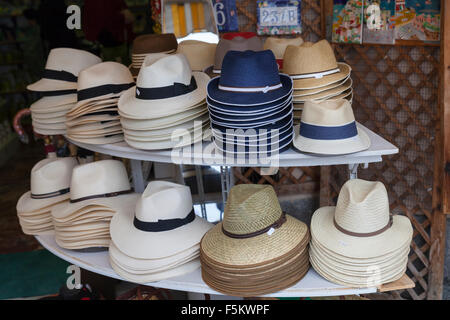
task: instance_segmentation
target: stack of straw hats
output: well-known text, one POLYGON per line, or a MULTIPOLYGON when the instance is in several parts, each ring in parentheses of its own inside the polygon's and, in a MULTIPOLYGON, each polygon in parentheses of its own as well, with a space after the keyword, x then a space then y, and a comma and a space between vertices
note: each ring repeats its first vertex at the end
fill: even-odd
POLYGON ((199 244, 202 237, 213 225, 195 215, 193 208, 191 193, 189 187, 163 181, 151 181, 135 206, 135 211, 121 211, 113 217, 110 228, 112 240, 109 250, 111 265, 116 272, 125 279, 133 282, 142 283, 152 282, 183 275, 192 272, 200 267, 199 256, 199 244))
POLYGON ((132 51, 132 63, 130 67, 130 70, 133 76, 133 77, 137 77, 146 57, 150 54, 161 53, 175 53, 178 47, 178 43, 175 35, 171 33, 166 34, 149 34, 143 35, 136 37, 133 42, 132 51))
POLYGON ((356 122, 350 102, 345 99, 340 99, 321 102, 305 101, 300 124, 294 128, 295 136, 293 144, 295 148, 303 152, 328 155, 334 155, 347 154, 362 151, 368 149, 371 144, 370 138, 365 128, 356 122))
POLYGON ((55 239, 58 245, 67 249, 83 249, 103 247, 108 247, 110 242, 110 235, 109 231, 111 218, 119 212, 133 212, 138 195, 132 192, 126 170, 122 162, 115 160, 104 160, 74 167, 71 184, 70 202, 55 206, 51 212, 55 229, 55 239))
POLYGON ((301 37, 291 38, 268 37, 264 43, 263 50, 271 50, 274 54, 278 65, 280 70, 284 69, 283 68, 283 61, 286 48, 290 45, 296 46, 300 46, 304 42, 301 37))
POLYGON ((163 57, 147 56, 138 77, 136 86, 131 88, 122 95, 118 104, 120 119, 124 134, 125 140, 129 145, 138 149, 150 150, 167 149, 189 145, 204 140, 203 130, 209 126, 206 103, 206 87, 209 77, 203 72, 192 72, 185 56, 181 54, 171 54, 163 57))
POLYGON ((86 69, 80 73, 78 80, 77 103, 66 115, 67 135, 72 140, 85 143, 96 144, 102 144, 113 143, 123 141, 123 132, 120 123, 117 104, 120 96, 128 89, 134 86, 134 80, 128 68, 120 63, 114 62, 103 62, 86 69))
POLYGON ((192 71, 204 72, 214 64, 215 53, 217 45, 213 43, 209 43, 201 41, 193 40, 186 40, 179 43, 177 53, 183 54, 189 62, 192 71))
POLYGON ((373 182, 356 179, 347 182, 341 189, 336 207, 324 207, 317 210, 313 215, 311 223, 311 234, 310 261, 315 270, 326 279, 335 283, 355 287, 372 287, 397 280, 402 277, 406 270, 413 232, 410 220, 406 217, 398 215, 390 216, 388 195, 385 186, 380 182, 373 182))
POLYGON ((227 295, 247 297, 256 296, 277 292, 295 284, 305 276, 309 268, 308 253, 309 232, 307 226, 300 221, 282 212, 273 187, 266 185, 238 185, 231 189, 226 205, 224 215, 224 220, 206 233, 201 242, 202 279, 212 288, 227 295))
POLYGON ((100 58, 88 52, 81 50, 66 48, 57 48, 51 50, 48 57, 44 73, 43 78, 27 87, 28 90, 42 94, 43 98, 31 105, 32 124, 35 132, 44 135, 57 135, 66 133, 65 118, 66 114, 73 106, 76 102, 77 80, 80 71, 91 66, 101 62, 100 58))
POLYGON ((78 164, 75 158, 69 158, 51 158, 45 159, 37 163, 31 170, 31 190, 21 196, 17 204, 16 209, 20 224, 24 233, 30 235, 36 235, 53 229, 51 210, 56 205, 67 202, 70 196, 70 182, 73 168, 78 164))
POLYGON ((352 101, 353 94, 352 85, 352 81, 350 77, 351 70, 350 66, 344 63, 337 62, 331 45, 325 40, 321 40, 316 43, 305 42, 299 46, 290 45, 286 48, 283 65, 283 71, 291 76, 293 80, 294 91, 293 94, 294 110, 302 110, 305 101, 312 100, 317 101, 334 100, 342 98, 352 101))
POLYGON ((289 148, 293 138, 292 99, 292 81, 288 75, 280 74, 272 50, 258 51, 231 51, 225 56, 220 77, 213 78, 208 84, 207 90, 208 96, 208 106, 215 146, 219 153, 224 153, 228 155, 241 156, 255 155, 259 156, 279 153, 289 148))

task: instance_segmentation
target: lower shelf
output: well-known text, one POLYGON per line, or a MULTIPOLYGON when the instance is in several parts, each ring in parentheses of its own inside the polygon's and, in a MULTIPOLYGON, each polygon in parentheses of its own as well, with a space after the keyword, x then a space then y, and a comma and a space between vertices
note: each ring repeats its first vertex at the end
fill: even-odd
MULTIPOLYGON (((320 276, 311 268, 305 277, 294 286, 280 292, 268 295, 265 297, 306 297, 335 296, 374 293, 383 289, 374 287, 358 289, 343 286, 332 283, 324 279, 320 276)), ((83 269, 109 277, 121 280, 127 281, 116 274, 109 263, 109 255, 107 251, 91 253, 87 253, 68 250, 59 247, 55 241, 52 232, 44 235, 36 236, 41 245, 57 256, 83 269)), ((202 279, 200 269, 190 273, 190 274, 162 281, 145 284, 154 287, 182 291, 218 295, 222 295, 206 285, 202 279)), ((404 289, 406 283, 408 287, 414 286, 411 280, 405 276, 407 279, 402 278, 402 285, 395 285, 393 290, 404 289)))

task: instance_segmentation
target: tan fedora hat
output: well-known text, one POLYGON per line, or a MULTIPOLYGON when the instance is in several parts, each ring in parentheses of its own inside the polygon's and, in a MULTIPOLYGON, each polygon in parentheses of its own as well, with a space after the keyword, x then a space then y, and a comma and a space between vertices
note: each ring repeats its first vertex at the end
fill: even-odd
POLYGON ((322 246, 333 252, 349 259, 364 259, 382 257, 407 245, 411 242, 413 232, 410 220, 406 217, 398 215, 390 216, 388 195, 385 186, 380 182, 365 181, 360 179, 354 179, 346 182, 340 191, 336 207, 322 207, 314 213, 311 222, 311 234, 322 246))
POLYGON ((352 81, 353 80, 349 79, 344 83, 334 88, 330 89, 317 93, 309 95, 297 97, 294 97, 293 102, 304 102, 310 100, 320 101, 327 100, 333 98, 337 99, 345 97, 344 92, 345 94, 347 90, 350 90, 346 93, 350 94, 350 92, 352 85, 352 81))
POLYGON ((291 38, 283 38, 272 36, 266 39, 264 43, 263 50, 271 50, 274 54, 278 65, 281 71, 283 68, 283 61, 286 48, 290 45, 297 46, 301 45, 304 41, 301 37, 291 38))
POLYGON ((288 46, 285 52, 283 66, 283 72, 289 74, 293 80, 294 85, 294 89, 312 89, 322 87, 345 79, 351 73, 351 68, 346 64, 337 62, 331 45, 324 39, 315 43, 306 42, 299 46, 288 46))
POLYGON ((156 259, 168 257, 186 250, 200 243, 201 238, 213 225, 195 215, 193 208, 192 197, 189 187, 164 181, 151 181, 137 203, 134 212, 120 212, 114 216, 111 222, 111 236, 117 248, 126 255, 138 259, 156 259), (164 246, 153 245, 149 247, 148 243, 164 243, 164 246))
POLYGON ((228 51, 245 51, 249 50, 256 51, 263 51, 263 45, 262 40, 258 37, 245 38, 238 36, 230 40, 224 39, 220 39, 220 40, 216 48, 215 56, 214 61, 213 73, 219 74, 222 67, 222 62, 225 56, 228 51))
POLYGON ((295 148, 304 152, 319 154, 345 154, 357 152, 365 150, 369 148, 371 142, 369 136, 361 126, 356 122, 350 102, 344 99, 333 101, 325 101, 321 102, 309 101, 305 101, 301 117, 301 124, 294 128, 295 137, 293 143, 295 148))
POLYGON ((57 48, 51 50, 48 57, 43 77, 42 79, 26 87, 29 91, 44 92, 59 92, 75 93, 77 86, 77 77, 82 70, 101 62, 100 58, 86 51, 82 50, 67 48, 57 48))
POLYGON ((45 159, 37 163, 31 170, 31 190, 20 197, 16 207, 18 213, 38 211, 43 208, 50 210, 50 206, 63 201, 69 199, 71 177, 73 168, 78 164, 75 158, 71 157, 66 158, 53 158, 45 159))
POLYGON ((137 80, 136 87, 131 88, 123 94, 119 100, 118 107, 121 114, 130 115, 133 117, 143 119, 151 119, 175 114, 186 110, 198 104, 206 99, 206 88, 209 78, 205 73, 199 72, 192 72, 185 56, 180 54, 174 54, 160 59, 153 63, 146 60, 137 80))
POLYGON ((184 54, 189 62, 192 71, 199 71, 204 72, 208 68, 214 64, 215 53, 217 45, 212 43, 194 40, 186 40, 179 43, 177 53, 184 54))
POLYGON ((73 171, 71 183, 70 202, 63 206, 55 207, 52 211, 52 215, 57 221, 71 216, 84 208, 91 206, 104 206, 116 211, 121 210, 127 210, 130 206, 134 206, 134 202, 136 201, 138 194, 134 193, 130 185, 127 173, 124 165, 121 161, 115 160, 102 160, 77 166, 73 171))
MULTIPOLYGON (((132 49, 132 60, 137 58, 137 59, 142 61, 142 58, 145 58, 148 54, 157 53, 172 53, 176 51, 178 47, 178 43, 174 34, 170 33, 165 34, 148 34, 139 36, 134 39, 132 49)), ((137 68, 137 65, 133 66, 132 64, 130 70, 133 76, 137 76, 139 72, 140 68, 137 68)))
POLYGON ((120 63, 114 62, 103 62, 81 71, 78 79, 77 100, 76 108, 94 101, 103 100, 115 96, 120 96, 120 94, 134 85, 134 80, 128 68, 120 63))

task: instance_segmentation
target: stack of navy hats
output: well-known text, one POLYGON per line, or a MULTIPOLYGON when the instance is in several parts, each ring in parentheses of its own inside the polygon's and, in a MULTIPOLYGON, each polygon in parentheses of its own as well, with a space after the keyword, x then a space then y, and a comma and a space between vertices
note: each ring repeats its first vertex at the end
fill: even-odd
POLYGON ((290 76, 279 73, 275 57, 270 50, 256 52, 252 51, 229 51, 223 60, 221 76, 210 80, 207 89, 207 101, 216 150, 223 153, 241 156, 260 155, 264 154, 271 155, 283 152, 289 148, 293 139, 293 117, 292 94, 293 85, 290 76))

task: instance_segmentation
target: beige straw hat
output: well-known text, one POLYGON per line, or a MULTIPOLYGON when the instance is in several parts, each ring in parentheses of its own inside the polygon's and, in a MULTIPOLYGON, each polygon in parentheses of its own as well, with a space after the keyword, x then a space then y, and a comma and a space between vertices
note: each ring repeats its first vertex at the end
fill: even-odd
POLYGON ((101 62, 100 58, 86 51, 69 48, 55 48, 50 51, 45 68, 44 75, 42 79, 28 86, 27 89, 31 91, 41 92, 74 91, 77 89, 77 77, 82 70, 101 62))
POLYGON ((382 257, 407 245, 411 242, 413 232, 411 223, 407 217, 396 215, 391 218, 389 210, 389 202, 386 187, 380 182, 374 182, 356 179, 347 181, 341 189, 336 207, 324 207, 317 210, 312 217, 311 226, 311 233, 313 238, 324 247, 333 252, 349 259, 364 259, 382 257))
POLYGON ((74 167, 78 164, 76 159, 72 157, 66 158, 50 158, 42 160, 35 165, 31 171, 31 190, 20 197, 16 207, 18 213, 24 213, 38 211, 44 208, 49 208, 45 211, 50 211, 49 207, 55 204, 69 199, 69 196, 72 171, 74 167))
POLYGON ((214 60, 216 49, 216 44, 201 41, 193 40, 186 40, 179 43, 177 53, 181 53, 186 57, 189 62, 192 71, 199 71, 204 72, 208 68, 214 64, 214 60))
POLYGON ((263 50, 271 50, 274 54, 276 59, 283 59, 287 46, 291 45, 296 46, 300 46, 304 42, 302 38, 301 37, 291 38, 284 38, 276 37, 272 36, 267 38, 264 43, 263 50))
POLYGON ((301 151, 318 154, 345 154, 357 152, 365 150, 370 147, 370 139, 368 135, 360 125, 356 123, 350 102, 344 99, 332 101, 325 101, 321 102, 309 101, 304 102, 300 125, 294 127, 295 136, 293 144, 295 148, 301 151))
POLYGON ((219 264, 230 265, 238 267, 266 263, 281 257, 295 248, 308 235, 308 229, 306 225, 298 220, 282 212, 275 192, 271 186, 263 185, 245 185, 236 185, 231 189, 224 213, 224 220, 211 229, 202 239, 201 246, 202 253, 219 264))
POLYGON ((311 89, 323 87, 333 83, 341 81, 347 77, 351 73, 351 68, 346 64, 337 62, 331 45, 325 40, 314 43, 306 42, 299 46, 288 46, 285 52, 283 66, 283 72, 289 74, 293 80, 294 85, 294 89, 311 89))

